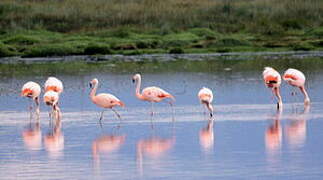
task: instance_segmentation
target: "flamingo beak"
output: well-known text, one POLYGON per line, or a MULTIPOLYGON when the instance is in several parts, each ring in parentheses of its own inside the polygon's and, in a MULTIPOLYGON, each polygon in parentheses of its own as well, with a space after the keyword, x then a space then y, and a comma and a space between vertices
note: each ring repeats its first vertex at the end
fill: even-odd
POLYGON ((92 83, 89 83, 89 87, 92 88, 92 83))
POLYGON ((132 82, 135 83, 135 79, 132 79, 132 82))

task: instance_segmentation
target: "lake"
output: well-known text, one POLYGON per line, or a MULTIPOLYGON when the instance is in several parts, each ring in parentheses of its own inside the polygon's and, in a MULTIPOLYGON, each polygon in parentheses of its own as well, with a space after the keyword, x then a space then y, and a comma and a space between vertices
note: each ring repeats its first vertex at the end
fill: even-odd
POLYGON ((238 60, 150 62, 110 62, 84 63, 78 62, 22 64, 12 65, 0 64, 0 179, 178 179, 212 179, 216 178, 235 179, 321 179, 323 175, 323 156, 319 153, 323 152, 323 108, 323 64, 321 58, 299 60, 238 60), (43 85, 48 76, 55 76, 63 81, 64 91, 60 98, 62 117, 61 121, 50 120, 48 113, 51 109, 42 102, 39 123, 35 117, 30 118, 29 100, 20 96, 20 89, 24 83, 31 80, 43 85), (282 112, 277 112, 275 98, 264 84, 262 78, 262 71, 265 66, 275 67, 282 74, 288 67, 299 68, 307 77, 307 88, 312 102, 310 108, 304 108, 302 95, 298 90, 295 96, 290 95, 296 89, 283 82, 281 90, 284 106, 282 112), (133 75, 139 71, 142 75, 142 87, 158 86, 175 95, 174 114, 168 104, 162 102, 154 105, 155 115, 150 117, 151 103, 139 101, 134 95, 135 87, 131 80, 133 75), (110 109, 106 111, 101 126, 99 120, 102 109, 93 105, 89 98, 90 89, 87 83, 94 78, 98 78, 100 84, 98 92, 112 93, 125 103, 125 108, 115 108, 122 116, 121 123, 110 109), (197 94, 201 87, 207 87, 213 90, 215 111, 213 121, 209 119, 204 108, 198 101, 197 94))

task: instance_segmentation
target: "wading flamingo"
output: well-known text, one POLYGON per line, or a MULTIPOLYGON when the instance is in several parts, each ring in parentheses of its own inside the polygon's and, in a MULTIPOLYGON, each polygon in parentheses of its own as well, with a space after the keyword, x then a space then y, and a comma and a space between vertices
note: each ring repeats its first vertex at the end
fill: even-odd
POLYGON ((281 78, 280 74, 274 69, 270 67, 265 67, 264 71, 263 72, 263 77, 265 84, 267 87, 272 89, 272 91, 276 96, 278 100, 277 107, 277 109, 281 109, 282 107, 282 98, 280 94, 280 90, 281 78))
MULTIPOLYGON (((118 98, 111 94, 105 93, 101 93, 96 95, 96 93, 98 86, 98 79, 94 78, 89 84, 90 84, 90 88, 92 88, 91 92, 90 93, 90 97, 93 103, 100 107, 104 108, 108 108, 112 110, 121 121, 121 117, 120 115, 117 111, 112 108, 115 106, 119 106, 123 107, 125 106, 123 102, 118 99, 118 98)), ((103 117, 104 110, 103 110, 100 117, 100 125, 103 117)))
POLYGON ((310 104, 310 99, 305 89, 305 81, 306 79, 304 74, 300 71, 295 69, 289 68, 289 69, 285 71, 283 78, 286 82, 292 86, 298 87, 304 95, 304 105, 306 106, 310 104))
MULTIPOLYGON (((34 82, 30 81, 26 83, 25 83, 22 88, 21 92, 21 96, 30 98, 34 100, 36 105, 36 113, 39 118, 40 109, 39 111, 39 96, 41 92, 41 88, 39 84, 38 84, 34 82)), ((32 109, 32 105, 31 104, 30 109, 32 109)))
POLYGON ((45 85, 45 92, 49 91, 53 91, 58 93, 58 95, 62 93, 63 91, 63 86, 62 82, 58 79, 54 77, 50 77, 46 80, 45 85))
MULTIPOLYGON (((171 98, 174 102, 175 100, 175 98, 169 93, 158 87, 153 86, 151 87, 147 87, 143 89, 141 95, 140 93, 141 79, 141 75, 139 74, 135 74, 132 79, 134 84, 135 82, 136 84, 136 95, 138 99, 151 102, 151 116, 155 115, 154 114, 153 105, 153 103, 162 101, 162 100, 166 98, 171 98)), ((172 108, 172 102, 169 102, 169 103, 172 108)))
MULTIPOLYGON (((52 113, 57 113, 55 114, 56 119, 60 119, 61 115, 60 108, 58 106, 59 96, 57 92, 50 90, 51 91, 47 91, 44 95, 43 100, 44 98, 44 103, 49 106, 52 106, 52 113)), ((50 115, 51 117, 51 112, 50 115)))
POLYGON ((212 103, 213 99, 213 94, 211 90, 208 88, 204 87, 201 89, 200 90, 198 94, 198 97, 201 103, 201 104, 205 104, 206 108, 209 110, 210 116, 211 118, 213 115, 213 107, 211 103, 212 103))

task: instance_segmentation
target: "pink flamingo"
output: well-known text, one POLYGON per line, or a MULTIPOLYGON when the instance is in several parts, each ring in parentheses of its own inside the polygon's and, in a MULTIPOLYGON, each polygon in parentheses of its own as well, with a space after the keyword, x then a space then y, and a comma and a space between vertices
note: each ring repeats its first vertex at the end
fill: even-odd
MULTIPOLYGON (((132 79, 134 84, 135 82, 136 84, 136 95, 138 99, 145 101, 151 102, 151 115, 155 114, 154 113, 153 108, 153 103, 162 101, 162 100, 166 98, 171 98, 174 102, 175 100, 175 98, 169 93, 158 87, 153 86, 151 87, 147 87, 143 89, 141 95, 140 93, 141 79, 141 75, 139 74, 135 74, 132 79)), ((172 102, 169 102, 169 103, 172 108, 172 102)))
POLYGON ((54 77, 50 77, 46 80, 45 85, 45 92, 49 91, 53 91, 58 93, 58 95, 62 93, 63 91, 63 86, 62 82, 58 79, 54 77))
MULTIPOLYGON (((118 98, 111 94, 105 93, 101 93, 96 95, 96 93, 98 86, 98 79, 94 78, 90 83, 90 86, 92 89, 90 93, 90 97, 93 103, 100 107, 104 108, 108 108, 112 110, 121 121, 121 117, 120 115, 117 111, 112 108, 115 106, 119 106, 123 107, 125 106, 123 102, 118 99, 118 98)), ((104 110, 103 110, 100 117, 100 125, 103 117, 104 110)))
POLYGON ((198 97, 201 103, 201 104, 205 104, 206 108, 209 110, 211 118, 213 115, 213 107, 211 103, 212 103, 213 99, 213 94, 211 90, 208 88, 204 87, 201 89, 200 90, 198 94, 198 97))
POLYGON ((56 118, 60 118, 61 116, 60 108, 58 106, 59 95, 63 92, 63 85, 61 81, 55 77, 48 77, 48 78, 45 83, 44 88, 45 86, 44 102, 48 105, 52 106, 52 112, 56 113, 56 118))
MULTIPOLYGON (((41 92, 41 88, 39 84, 38 84, 34 82, 30 81, 26 83, 25 83, 22 88, 21 92, 21 96, 30 98, 34 100, 37 107, 36 106, 36 111, 38 117, 40 112, 39 107, 39 96, 41 92)), ((32 105, 29 107, 32 108, 32 105)))
POLYGON ((289 69, 285 71, 283 78, 286 82, 292 86, 298 87, 304 95, 304 105, 306 106, 310 104, 310 99, 305 89, 305 81, 306 79, 304 74, 300 71, 295 69, 289 68, 289 69))
POLYGON ((268 88, 271 88, 273 92, 276 96, 278 98, 277 109, 281 109, 282 107, 282 98, 280 94, 280 90, 281 78, 280 74, 274 69, 270 67, 265 67, 264 71, 263 72, 263 77, 265 84, 268 88))
MULTIPOLYGON (((44 103, 49 106, 52 106, 52 112, 55 113, 56 113, 56 118, 59 119, 60 119, 61 116, 60 109, 58 106, 59 96, 57 92, 50 90, 51 91, 47 91, 44 95, 43 100, 44 98, 44 103)), ((50 115, 51 117, 51 112, 50 115)))

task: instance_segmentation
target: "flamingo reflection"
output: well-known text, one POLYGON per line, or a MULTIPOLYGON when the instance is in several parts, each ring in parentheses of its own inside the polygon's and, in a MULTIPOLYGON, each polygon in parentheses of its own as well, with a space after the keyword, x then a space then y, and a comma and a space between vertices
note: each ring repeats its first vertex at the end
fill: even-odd
POLYGON ((213 120, 209 120, 206 127, 202 128, 199 133, 199 138, 201 147, 206 151, 208 151, 212 149, 213 148, 214 140, 213 123, 214 122, 213 120))
POLYGON ((121 136, 113 135, 102 135, 93 141, 92 146, 92 151, 93 159, 98 162, 99 162, 101 153, 102 154, 108 154, 116 151, 120 149, 120 147, 124 144, 126 137, 126 135, 119 135, 121 136))
POLYGON ((281 147, 282 139, 282 130, 280 120, 282 112, 281 110, 277 110, 277 112, 274 117, 272 124, 268 127, 265 133, 265 142, 267 151, 271 153, 277 152, 281 147))
POLYGON ((285 132, 286 137, 288 142, 291 147, 300 147, 305 143, 306 137, 306 123, 308 112, 309 114, 310 107, 308 104, 306 107, 305 105, 304 111, 300 114, 295 115, 292 119, 292 122, 288 124, 284 132, 285 132))
POLYGON ((25 147, 29 150, 40 150, 42 145, 42 136, 41 132, 40 123, 38 122, 34 123, 29 123, 29 125, 22 133, 22 135, 25 147))
POLYGON ((61 156, 64 148, 64 137, 63 133, 61 129, 61 121, 60 119, 56 119, 54 125, 54 127, 51 127, 51 129, 49 133, 44 137, 44 143, 46 151, 48 152, 50 156, 55 157, 61 156))
POLYGON ((170 138, 164 138, 156 137, 157 136, 146 139, 142 139, 138 141, 137 146, 137 158, 136 156, 137 162, 137 167, 140 172, 141 176, 143 172, 143 162, 144 156, 146 156, 153 159, 159 159, 163 156, 174 146, 175 142, 175 138, 174 136, 170 138))

